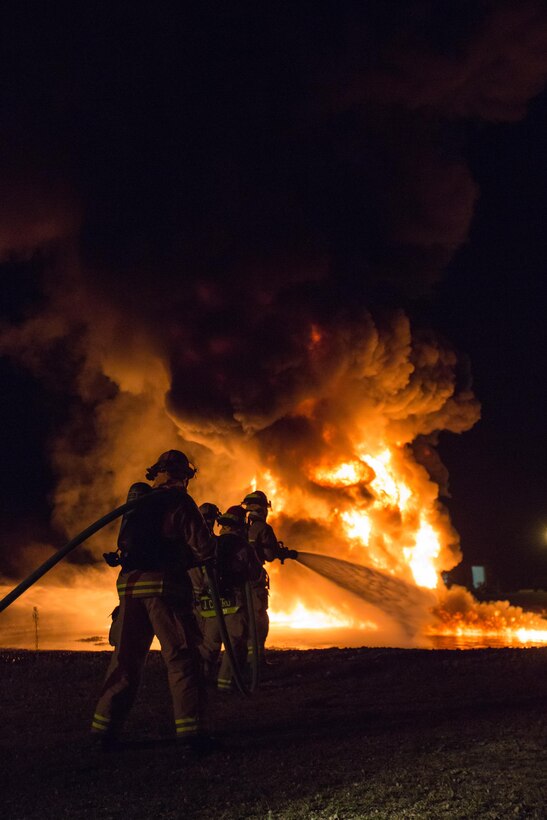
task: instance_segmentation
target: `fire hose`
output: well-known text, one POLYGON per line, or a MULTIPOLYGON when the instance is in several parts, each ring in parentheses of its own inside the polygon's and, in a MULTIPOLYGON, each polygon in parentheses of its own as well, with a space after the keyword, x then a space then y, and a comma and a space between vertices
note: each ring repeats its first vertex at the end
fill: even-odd
MULTIPOLYGON (((5 610, 27 590, 73 550, 105 526, 154 496, 161 490, 153 490, 148 493, 134 498, 111 511, 83 530, 43 563, 12 590, 0 602, 0 612, 5 610)), ((242 673, 238 665, 226 625, 221 603, 217 580, 215 571, 210 568, 207 573, 211 595, 213 601, 223 643, 228 656, 236 683, 242 693, 249 695, 257 688, 259 680, 259 649, 257 629, 251 590, 248 582, 244 585, 249 621, 252 650, 251 667, 252 677, 250 687, 245 684, 242 673)))
POLYGON ((153 491, 147 495, 139 497, 123 504, 102 517, 78 534, 35 570, 0 601, 0 613, 9 606, 27 590, 73 550, 94 534, 110 523, 157 493, 153 491))

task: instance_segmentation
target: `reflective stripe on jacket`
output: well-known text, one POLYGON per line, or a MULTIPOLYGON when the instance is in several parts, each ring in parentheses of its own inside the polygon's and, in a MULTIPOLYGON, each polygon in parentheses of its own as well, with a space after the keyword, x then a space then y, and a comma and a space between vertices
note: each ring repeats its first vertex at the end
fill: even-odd
POLYGON ((171 597, 191 599, 191 587, 186 573, 163 571, 144 571, 134 570, 126 573, 121 572, 117 580, 117 589, 120 599, 126 597, 136 598, 163 597, 167 596, 171 597))
MULTIPOLYGON (((241 598, 241 593, 236 593, 228 598, 222 596, 221 599, 222 611, 224 615, 230 615, 238 612, 242 605, 241 598)), ((199 613, 201 617, 208 618, 216 616, 216 612, 212 598, 208 595, 199 595, 199 613)))

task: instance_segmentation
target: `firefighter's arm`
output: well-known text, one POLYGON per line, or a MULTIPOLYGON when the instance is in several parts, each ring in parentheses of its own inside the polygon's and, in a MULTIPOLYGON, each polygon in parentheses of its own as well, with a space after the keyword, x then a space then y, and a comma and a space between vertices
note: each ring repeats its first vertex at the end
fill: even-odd
POLYGON ((216 551, 216 537, 210 533, 209 529, 206 524, 193 499, 187 496, 186 499, 187 503, 179 516, 177 521, 179 533, 184 539, 189 546, 197 563, 202 564, 214 559, 216 551))
POLYGON ((287 548, 282 542, 278 542, 278 547, 277 558, 281 561, 282 565, 286 559, 298 559, 298 552, 295 550, 287 548))
POLYGON ((271 562, 275 560, 278 556, 278 541, 271 526, 267 524, 265 524, 257 539, 261 551, 266 561, 271 562))
POLYGON ((190 578, 195 595, 199 596, 207 591, 207 584, 203 570, 199 567, 196 566, 189 569, 188 574, 190 578))
POLYGON ((266 524, 262 533, 262 541, 261 546, 266 560, 270 562, 278 558, 283 563, 288 558, 296 559, 298 555, 295 550, 290 550, 284 546, 283 542, 278 541, 271 526, 266 524))

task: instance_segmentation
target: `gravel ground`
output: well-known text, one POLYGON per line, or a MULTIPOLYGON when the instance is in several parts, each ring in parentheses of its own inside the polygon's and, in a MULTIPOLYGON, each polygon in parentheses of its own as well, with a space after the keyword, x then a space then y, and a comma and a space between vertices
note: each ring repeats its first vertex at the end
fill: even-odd
POLYGON ((171 742, 171 713, 165 673, 159 653, 150 654, 139 696, 127 726, 126 745, 118 752, 100 753, 86 732, 109 657, 106 652, 46 652, 0 651, 0 681, 2 701, 2 799, 5 818, 209 818, 215 820, 316 818, 333 820, 369 818, 547 818, 547 649, 432 650, 361 649, 268 652, 270 662, 261 689, 250 701, 239 695, 210 694, 212 728, 223 748, 203 758, 191 757, 171 742))

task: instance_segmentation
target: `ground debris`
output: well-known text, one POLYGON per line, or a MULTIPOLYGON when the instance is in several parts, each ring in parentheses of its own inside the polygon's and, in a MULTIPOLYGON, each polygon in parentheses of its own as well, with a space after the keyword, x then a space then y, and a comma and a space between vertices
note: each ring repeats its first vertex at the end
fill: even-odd
POLYGON ((212 730, 224 747, 204 760, 184 759, 175 743, 165 742, 171 733, 170 700, 160 653, 151 653, 139 695, 127 726, 127 746, 114 756, 102 755, 88 744, 88 725, 108 660, 106 652, 0 652, 0 678, 3 692, 2 793, 5 816, 16 819, 101 817, 122 820, 134 817, 296 820, 360 820, 364 818, 430 818, 503 820, 510 817, 544 820, 547 794, 547 763, 545 725, 547 649, 448 651, 365 649, 270 652, 274 665, 266 669, 263 687, 253 699, 211 697, 212 730))

